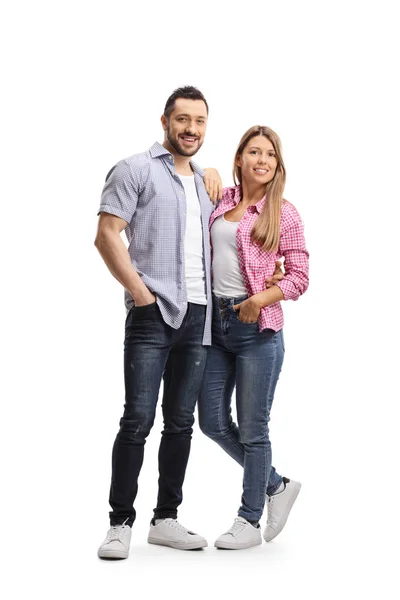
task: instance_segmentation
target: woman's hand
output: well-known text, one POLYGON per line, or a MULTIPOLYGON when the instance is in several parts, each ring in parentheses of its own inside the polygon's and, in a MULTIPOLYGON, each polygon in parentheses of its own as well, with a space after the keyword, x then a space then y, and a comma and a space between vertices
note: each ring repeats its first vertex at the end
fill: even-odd
POLYGON ((219 174, 217 170, 213 168, 205 168, 204 182, 206 190, 212 202, 215 203, 222 198, 222 181, 219 174))
POLYGON ((239 320, 245 323, 250 323, 257 322, 260 312, 262 306, 259 301, 254 295, 241 303, 233 306, 234 310, 239 310, 239 314, 238 316, 239 320))

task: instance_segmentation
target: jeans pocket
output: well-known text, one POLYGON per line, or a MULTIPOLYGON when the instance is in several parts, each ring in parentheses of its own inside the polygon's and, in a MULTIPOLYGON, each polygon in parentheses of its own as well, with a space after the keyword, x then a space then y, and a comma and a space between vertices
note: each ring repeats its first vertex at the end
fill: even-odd
POLYGON ((146 305, 138 306, 133 306, 132 309, 132 315, 134 319, 140 318, 148 315, 152 313, 153 311, 157 306, 157 305, 156 301, 146 305))
POLYGON ((133 308, 135 311, 143 309, 146 309, 155 305, 156 303, 156 301, 152 302, 150 304, 138 306, 134 305, 133 308))
POLYGON ((234 311, 236 316, 236 320, 241 324, 245 326, 253 325, 257 325, 258 324, 258 320, 253 322, 245 322, 241 321, 239 317, 240 313, 240 309, 234 311))

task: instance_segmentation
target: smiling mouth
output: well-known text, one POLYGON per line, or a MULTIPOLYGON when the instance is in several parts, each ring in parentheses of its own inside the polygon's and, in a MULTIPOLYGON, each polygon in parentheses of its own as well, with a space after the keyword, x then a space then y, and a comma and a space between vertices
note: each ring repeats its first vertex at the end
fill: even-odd
POLYGON ((255 172, 259 174, 264 175, 268 173, 268 170, 264 169, 254 169, 255 172))
POLYGON ((182 141, 188 144, 194 144, 198 139, 197 137, 191 136, 185 136, 181 135, 180 138, 182 141))

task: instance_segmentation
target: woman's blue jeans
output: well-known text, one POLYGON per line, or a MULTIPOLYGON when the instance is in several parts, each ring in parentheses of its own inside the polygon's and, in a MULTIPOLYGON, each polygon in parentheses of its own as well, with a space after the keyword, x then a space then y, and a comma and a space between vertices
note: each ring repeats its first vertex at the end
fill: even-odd
POLYGON ((207 350, 207 360, 198 407, 200 428, 206 435, 215 441, 244 468, 242 500, 238 515, 250 521, 258 521, 262 515, 267 494, 273 494, 281 484, 282 478, 271 465, 271 448, 268 423, 276 386, 284 359, 284 348, 282 331, 276 332, 270 329, 259 331, 258 323, 244 323, 239 320, 238 313, 232 308, 247 298, 225 298, 213 296, 213 325, 212 329, 213 343, 207 350), (233 390, 236 384, 237 425, 233 420, 231 414, 231 401, 233 390))

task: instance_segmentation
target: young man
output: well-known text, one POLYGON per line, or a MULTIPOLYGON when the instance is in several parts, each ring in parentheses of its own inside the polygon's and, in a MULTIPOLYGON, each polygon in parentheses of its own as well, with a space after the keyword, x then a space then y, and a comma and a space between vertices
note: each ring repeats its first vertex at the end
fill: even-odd
MULTIPOLYGON (((133 505, 137 494, 139 474, 143 463, 144 444, 154 422, 156 406, 162 377, 164 381, 162 406, 164 425, 159 451, 159 487, 157 503, 150 526, 148 542, 180 549, 193 549, 208 546, 205 539, 182 526, 177 520, 177 509, 182 500, 182 487, 189 455, 195 407, 201 384, 206 356, 206 346, 211 344, 211 276, 208 222, 213 207, 203 181, 204 172, 191 159, 203 144, 208 116, 208 105, 202 93, 193 86, 176 89, 167 101, 161 121, 164 132, 164 145, 156 143, 147 151, 121 161, 109 172, 102 194, 96 246, 110 271, 125 289, 125 302, 128 313, 126 320, 124 365, 126 394, 124 411, 112 452, 112 474, 109 500, 112 510, 110 514, 111 527, 97 553, 100 558, 128 558, 132 524, 136 515, 133 505), (120 236, 124 229, 130 246, 127 250, 120 236)), ((219 184, 214 182, 209 187, 215 200, 221 190, 219 184)), ((275 272, 276 280, 281 278, 279 267, 275 272)))
POLYGON ((155 143, 148 151, 120 161, 108 176, 102 195, 96 246, 111 272, 125 288, 125 303, 128 310, 125 329, 125 408, 112 452, 112 475, 109 501, 112 508, 110 515, 111 527, 97 554, 102 558, 127 558, 129 551, 131 527, 135 519, 134 503, 138 487, 138 477, 142 466, 145 441, 153 424, 161 380, 164 375, 164 390, 162 404, 164 424, 159 452, 159 489, 157 503, 151 523, 148 542, 183 549, 193 549, 207 546, 206 540, 177 523, 177 509, 182 500, 182 489, 190 448, 195 407, 205 365, 206 347, 211 341, 211 280, 208 223, 213 207, 203 183, 204 172, 190 160, 203 143, 208 118, 208 105, 202 93, 192 86, 175 90, 167 101, 161 121, 164 131, 164 145, 155 143), (119 235, 124 229, 130 246, 128 250, 119 235))

